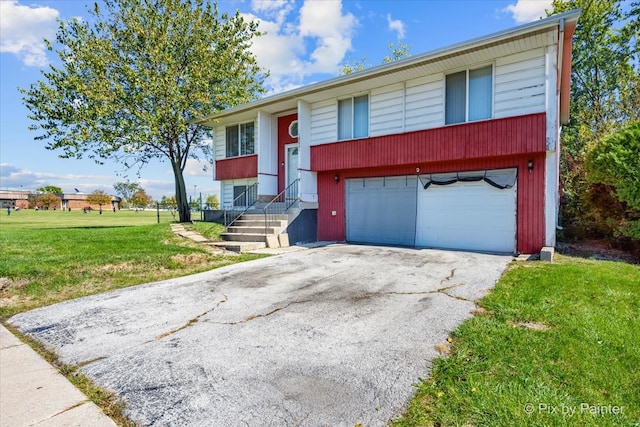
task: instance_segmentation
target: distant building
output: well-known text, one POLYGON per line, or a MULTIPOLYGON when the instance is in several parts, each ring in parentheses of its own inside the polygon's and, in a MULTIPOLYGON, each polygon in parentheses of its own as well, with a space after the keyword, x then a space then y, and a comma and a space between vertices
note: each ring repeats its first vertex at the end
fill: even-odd
MULTIPOLYGON (((24 209, 35 208, 38 194, 28 191, 4 190, 0 190, 0 208, 4 209, 9 208, 15 208, 24 209)), ((79 193, 74 194, 56 194, 61 200, 60 205, 56 207, 59 209, 81 209, 88 208, 98 210, 100 205, 88 203, 86 200, 89 194, 79 193)), ((101 207, 104 209, 120 209, 121 198, 112 195, 110 205, 101 207)))
POLYGON ((29 196, 32 192, 24 191, 4 190, 0 190, 0 208, 4 209, 9 208, 14 208, 27 209, 29 206, 29 196))

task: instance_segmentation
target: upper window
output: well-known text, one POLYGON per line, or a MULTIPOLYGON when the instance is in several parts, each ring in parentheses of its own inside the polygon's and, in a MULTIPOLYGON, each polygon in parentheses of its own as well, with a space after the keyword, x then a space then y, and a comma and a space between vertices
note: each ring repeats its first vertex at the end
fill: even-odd
POLYGON ((487 66, 482 68, 471 70, 467 70, 452 74, 446 75, 445 116, 445 124, 450 124, 491 118, 492 102, 492 66, 487 66))
POLYGON ((230 126, 226 128, 226 158, 254 154, 255 149, 254 128, 254 123, 252 122, 230 126))
POLYGON ((367 137, 369 132, 369 116, 368 95, 365 95, 357 97, 340 100, 338 104, 338 140, 367 137))

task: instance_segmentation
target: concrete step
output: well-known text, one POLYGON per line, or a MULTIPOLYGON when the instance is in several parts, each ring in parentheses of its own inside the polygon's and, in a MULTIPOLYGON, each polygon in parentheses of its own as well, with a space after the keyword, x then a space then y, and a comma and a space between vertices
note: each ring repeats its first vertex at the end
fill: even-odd
MULTIPOLYGON (((247 212, 242 215, 238 220, 251 220, 260 221, 264 222, 265 218, 264 214, 260 212, 261 213, 255 213, 247 212)), ((273 215, 269 214, 268 220, 272 221, 277 220, 288 220, 288 214, 283 214, 273 215)))
POLYGON ((210 243, 217 247, 223 248, 231 251, 241 253, 251 251, 258 249, 266 248, 266 242, 239 242, 241 241, 234 242, 227 241, 223 242, 216 242, 210 243))
POLYGON ((220 234, 220 236, 224 241, 245 242, 259 242, 266 243, 266 235, 263 233, 233 233, 228 232, 220 234))
POLYGON ((227 233, 256 234, 278 234, 282 231, 282 227, 278 226, 274 227, 267 227, 265 230, 264 223, 256 226, 245 226, 241 225, 236 222, 231 226, 227 228, 227 233))
MULTIPOLYGON (((257 220, 243 220, 241 219, 234 222, 231 226, 246 227, 260 227, 264 228, 265 224, 264 220, 259 221, 257 220)), ((288 221, 284 220, 277 220, 275 221, 270 221, 267 223, 267 227, 286 227, 288 221)))
MULTIPOLYGON (((282 210, 286 208, 289 202, 276 202, 269 204, 269 205, 267 209, 272 210, 282 210)), ((267 203, 257 202, 253 207, 254 209, 263 211, 262 210, 267 206, 267 203)))

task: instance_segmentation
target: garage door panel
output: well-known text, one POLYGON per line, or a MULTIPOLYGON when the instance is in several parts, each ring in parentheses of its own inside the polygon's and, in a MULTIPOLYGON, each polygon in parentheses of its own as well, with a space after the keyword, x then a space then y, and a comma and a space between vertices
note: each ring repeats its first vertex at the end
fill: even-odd
POLYGON ((346 206, 347 240, 352 242, 413 245, 415 236, 415 227, 417 178, 402 176, 397 177, 351 179, 347 180, 346 191, 346 206))
POLYGON ((516 210, 516 188, 498 189, 483 181, 458 183, 447 185, 432 185, 418 193, 418 205, 416 235, 416 245, 420 246, 502 252, 513 252, 515 248, 516 210))

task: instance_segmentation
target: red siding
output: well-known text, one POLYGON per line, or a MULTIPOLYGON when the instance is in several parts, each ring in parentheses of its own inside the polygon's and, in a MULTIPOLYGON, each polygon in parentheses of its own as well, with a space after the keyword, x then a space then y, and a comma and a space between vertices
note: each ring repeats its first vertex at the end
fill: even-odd
POLYGON ((454 126, 404 135, 398 135, 312 147, 312 169, 318 170, 318 240, 345 240, 345 179, 351 178, 417 174, 416 167, 420 174, 518 167, 517 206, 517 250, 522 253, 537 253, 544 245, 545 226, 544 219, 545 138, 545 114, 537 114, 515 118, 454 126), (529 171, 526 164, 533 159, 534 169, 529 171))
POLYGON ((215 179, 219 181, 233 179, 250 178, 257 177, 257 155, 248 155, 250 156, 245 156, 220 160, 216 161, 216 177, 215 179))
POLYGON ((414 165, 418 163, 453 161, 546 152, 546 119, 544 113, 442 127, 441 128, 326 144, 311 147, 311 170, 316 171, 324 171, 370 167, 384 167, 394 165, 414 165))
POLYGON ((297 120, 297 114, 293 114, 287 116, 279 117, 278 120, 278 193, 284 190, 285 186, 285 145, 299 142, 297 138, 292 138, 289 134, 289 127, 292 121, 297 120))

